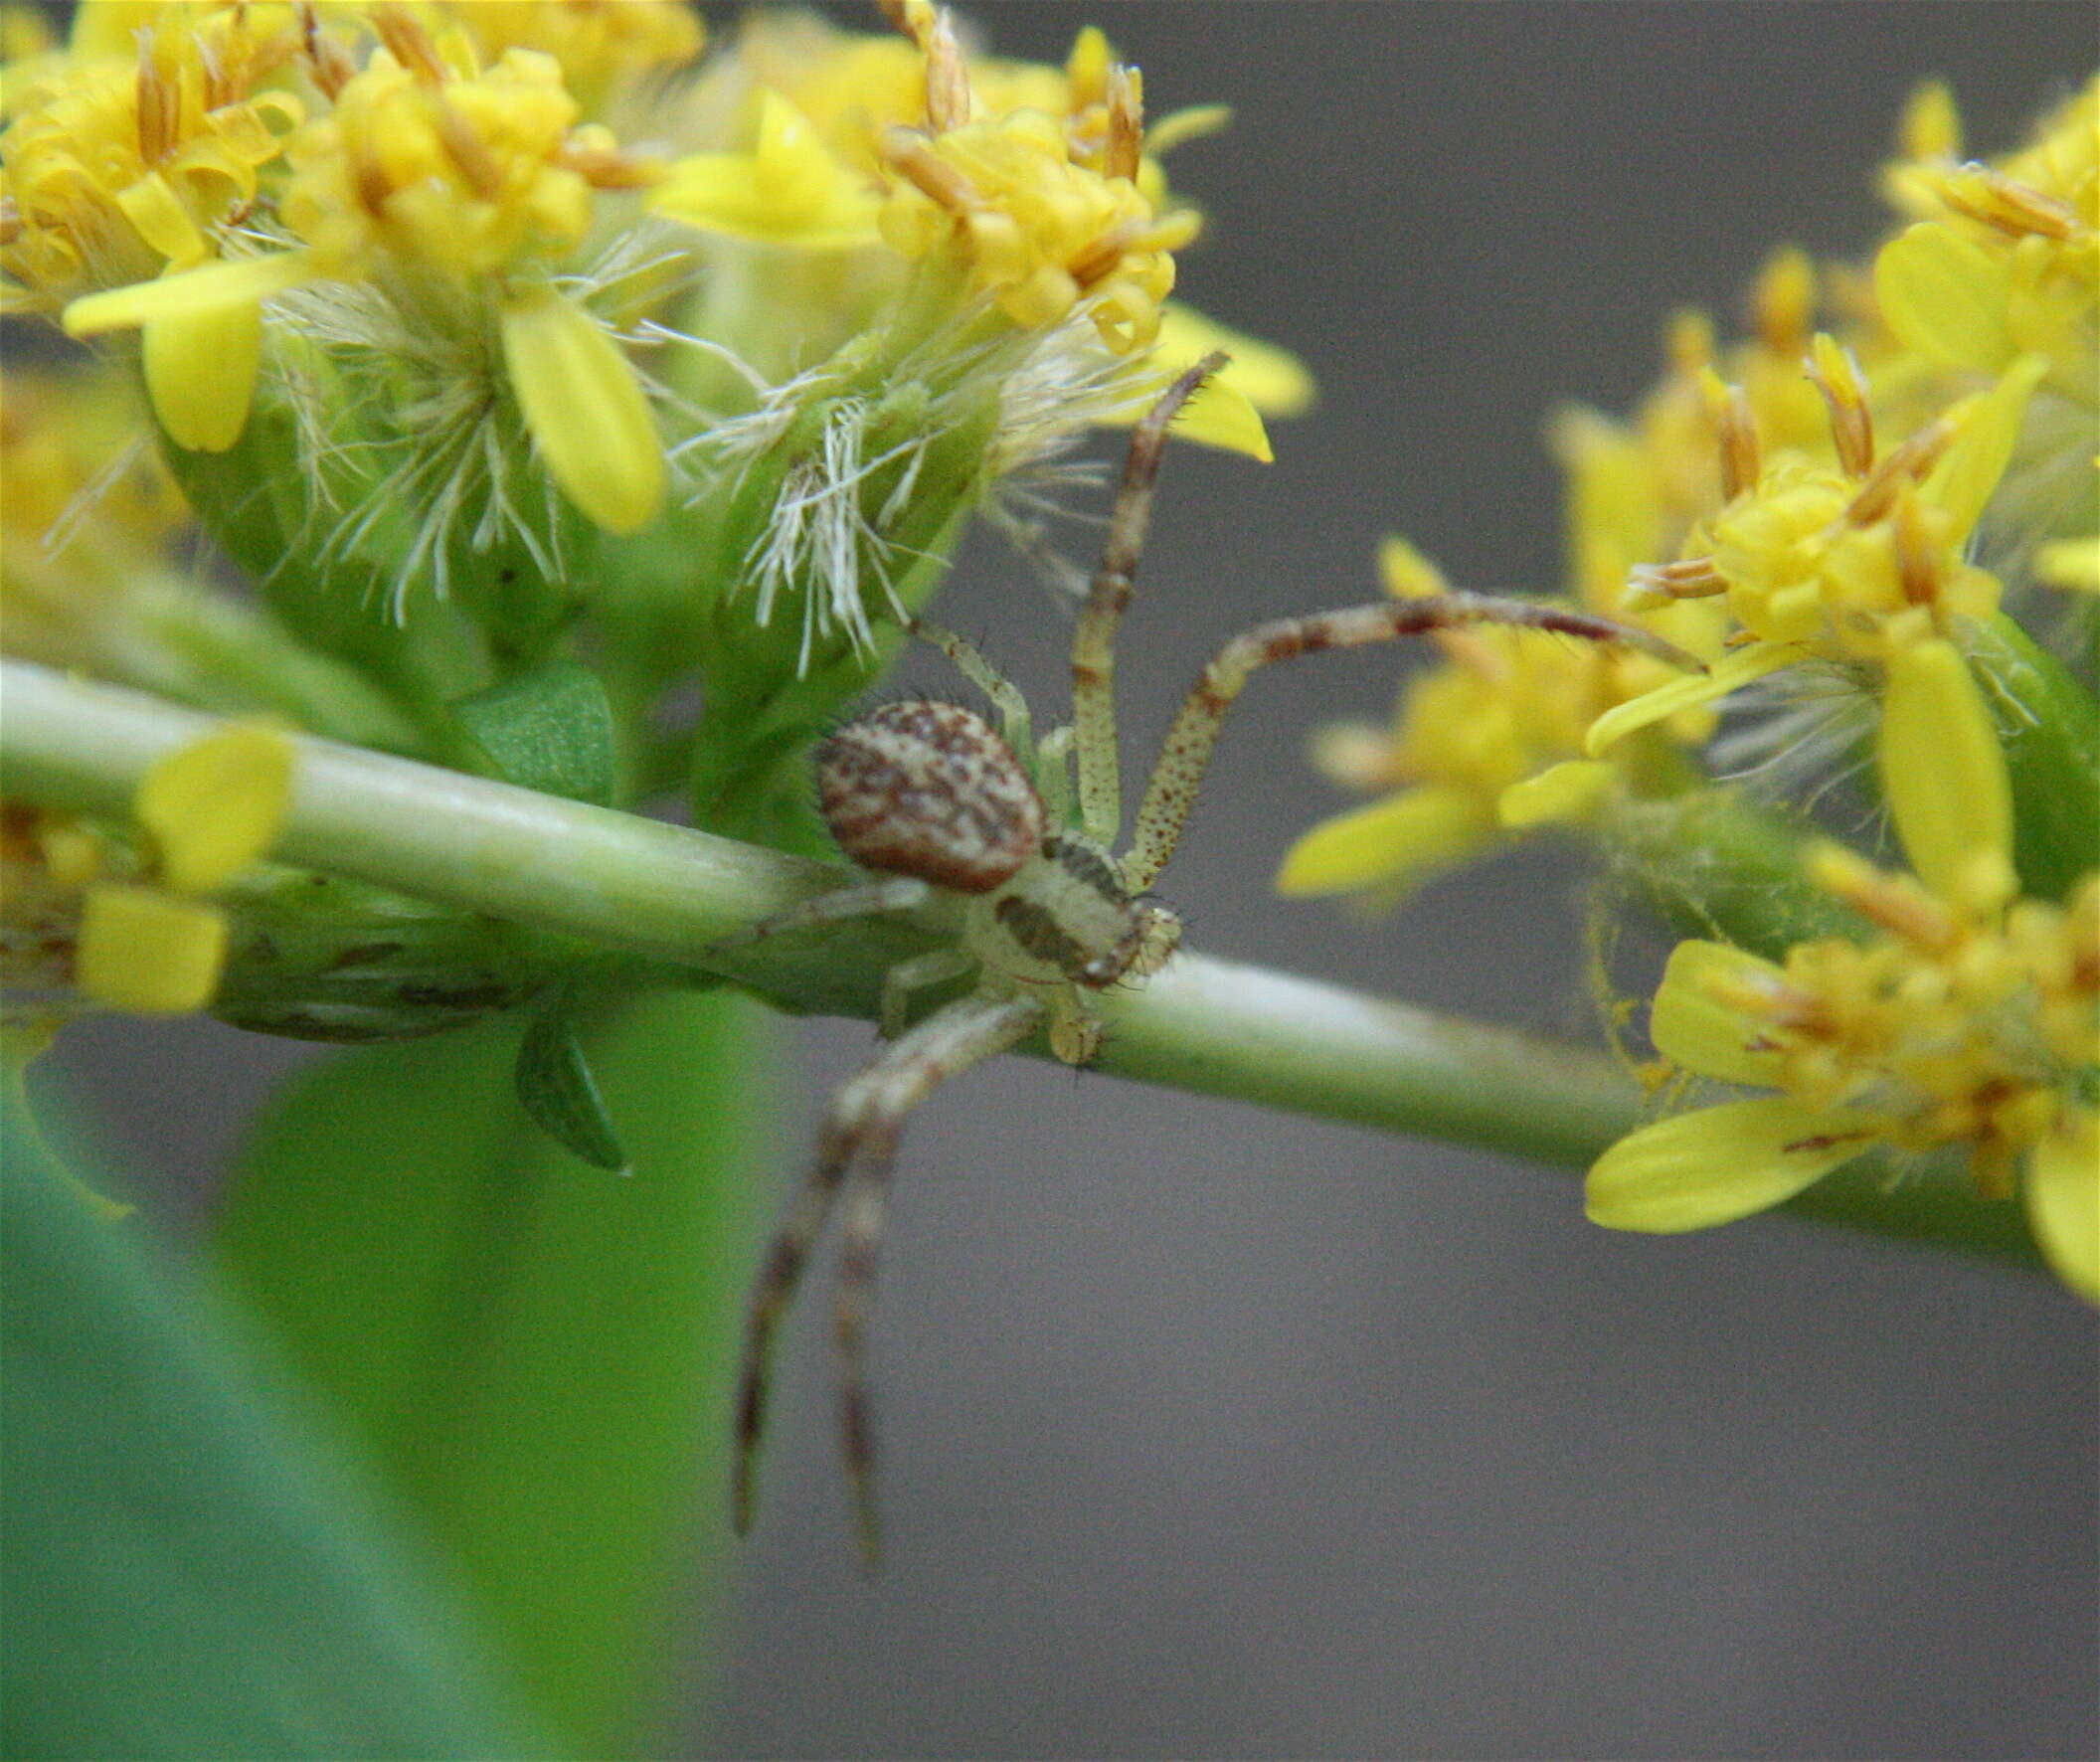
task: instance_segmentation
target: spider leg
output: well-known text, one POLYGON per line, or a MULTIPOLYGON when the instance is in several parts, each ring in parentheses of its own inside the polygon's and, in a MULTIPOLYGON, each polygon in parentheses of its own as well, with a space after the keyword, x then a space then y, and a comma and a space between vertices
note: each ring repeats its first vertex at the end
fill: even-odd
MULTIPOLYGON (((850 1291, 856 1317, 865 1317, 880 1226, 880 1195, 906 1117, 938 1085, 1019 1040, 1041 1017, 1041 1005, 1032 999, 1003 1000, 973 995, 947 1005, 884 1050, 834 1096, 819 1134, 817 1153, 800 1191, 765 1255, 749 1300, 737 1407, 731 1513, 738 1534, 749 1530, 755 1507, 757 1454, 765 1427, 779 1325, 791 1302, 808 1256, 850 1167, 865 1157, 877 1163, 874 1217, 849 1234, 841 1290, 841 1338, 844 1342, 844 1308, 850 1291)), ((865 1536, 872 1521, 868 1493, 867 1402, 858 1360, 859 1323, 847 1358, 859 1448, 849 1436, 847 1457, 865 1536)))
POLYGON ((883 1039, 894 1040, 904 1032, 911 997, 917 992, 959 976, 973 965, 973 958, 960 949, 940 949, 898 963, 885 971, 881 984, 878 1023, 883 1039))
POLYGON ((1114 842, 1121 819, 1121 791, 1114 708, 1114 651, 1117 629, 1135 592, 1134 578, 1147 534, 1153 489, 1171 421, 1204 381, 1226 363, 1221 351, 1205 357, 1173 382, 1134 431, 1101 559, 1077 622, 1072 655, 1074 722, 1077 746, 1079 793, 1085 832, 1105 847, 1114 842))
POLYGON ((942 651, 965 678, 988 698, 999 711, 1003 738, 1025 767, 1033 767, 1032 714, 1021 691, 999 671, 968 641, 940 625, 915 617, 909 626, 912 632, 942 651))
POLYGON ((849 1187, 834 1318, 839 1358, 841 1443, 862 1566, 872 1571, 879 1562, 880 1534, 874 1496, 874 1443, 871 1399, 866 1374, 866 1331, 872 1305, 891 1171, 906 1119, 936 1088, 1018 1041, 1041 1022, 1043 1006, 1033 998, 1001 999, 979 996, 958 1000, 932 1016, 866 1073, 856 1168, 849 1187))
POLYGON ((1699 671, 1702 663, 1649 631, 1572 610, 1539 603, 1457 593, 1392 602, 1264 623, 1228 641, 1209 663, 1174 718, 1140 803, 1130 852, 1122 861, 1127 883, 1135 892, 1148 888, 1174 852, 1212 755, 1223 718, 1251 675, 1259 667, 1307 653, 1354 646, 1481 623, 1547 630, 1588 640, 1635 647, 1687 670, 1699 671))
POLYGON ((706 955, 734 950, 782 935, 857 918, 909 912, 925 904, 935 891, 929 883, 912 877, 892 876, 878 879, 850 882, 762 920, 709 946, 706 955))
POLYGON ((1075 734, 1072 724, 1062 724, 1043 737, 1037 748, 1034 781, 1044 800, 1047 818, 1052 826, 1063 828, 1070 824, 1072 804, 1071 756, 1075 734))

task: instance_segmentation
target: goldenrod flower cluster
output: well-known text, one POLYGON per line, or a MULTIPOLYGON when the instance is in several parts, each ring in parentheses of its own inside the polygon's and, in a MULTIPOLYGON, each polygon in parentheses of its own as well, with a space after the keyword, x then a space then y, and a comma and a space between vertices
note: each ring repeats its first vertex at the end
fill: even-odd
MULTIPOLYGON (((1240 364, 1190 409, 1183 434, 1267 458, 1262 416, 1304 408, 1311 384, 1292 358, 1167 301, 1196 215, 1167 196, 1158 149, 1225 120, 1197 109, 1146 131, 1139 77, 1090 28, 1059 68, 981 55, 945 12, 915 0, 853 33, 789 12, 762 13, 714 41, 684 0, 82 0, 63 44, 11 9, 0 158, 0 289, 11 322, 55 321, 96 355, 53 370, 10 361, 0 417, 0 588, 6 651, 201 705, 527 782, 504 718, 592 717, 598 798, 682 787, 702 823, 791 844, 815 841, 798 768, 805 744, 876 672, 975 512, 1045 553, 1037 527, 1068 450, 1093 427, 1131 422, 1166 379, 1225 339, 1240 364), (220 593, 198 560, 215 548, 252 578, 254 597, 220 593), (701 682, 704 723, 658 712, 701 682)), ((100 867, 48 858, 75 829, 23 831, 11 901, 55 901, 79 993, 122 1008, 195 1008, 211 999, 228 943, 217 867, 189 860, 199 839, 253 855, 266 847, 266 812, 226 843, 242 795, 277 800, 254 734, 206 792, 156 783, 127 826, 88 828, 100 867)))
MULTIPOLYGON (((1908 220, 1860 269, 1781 251, 1758 278, 1751 338, 1723 352, 1698 314, 1671 320, 1666 375, 1630 424, 1581 411, 1557 417, 1550 438, 1567 474, 1571 589, 1589 607, 1656 625, 1708 662, 1703 673, 1666 675, 1526 635, 1465 633, 1405 691, 1391 729, 1341 724, 1322 736, 1314 758, 1338 782, 1389 794, 1310 831, 1285 859, 1281 888, 1386 898, 1548 823, 1580 829, 1608 856, 1620 881, 1695 922, 1725 929, 1728 856, 1696 847, 1722 816, 1769 848, 1764 891, 1826 918, 1839 906, 1860 934, 1774 943, 1744 920, 1744 947, 1707 938, 1680 947, 1654 1006, 1655 1042, 1682 1070, 1780 1093, 1667 1119, 1624 1142, 1591 1174, 1591 1216, 1627 1229, 1694 1228, 1775 1204, 1873 1145, 1902 1156, 1966 1150, 1986 1193, 2023 1192, 2037 1236, 2069 1284, 2095 1296, 2100 1170, 2093 1135, 2100 1080, 2094 863, 2100 860, 2100 720, 2080 619, 2046 603, 2048 588, 2100 589, 2100 83, 2046 117, 2028 147, 1988 164, 1965 161, 1951 94, 1929 86, 1911 103, 1883 187, 1908 220), (1807 809, 1861 763, 1913 873, 1891 876, 1816 837, 1807 809)), ((1386 557, 1394 592, 1434 591, 1421 560, 1396 540, 1386 557)))
POLYGON ((1655 1000, 1650 1032, 1662 1054, 1690 1074, 1778 1093, 1698 1110, 1646 1127, 1610 1149, 1589 1175, 1588 1214, 1611 1227, 1670 1232, 1722 1223, 1778 1203, 1876 1145, 1907 1155, 1959 1149, 1987 1198, 2021 1192, 2038 1241, 2067 1284, 2100 1303, 2100 871, 2081 877, 2062 903, 2018 897, 1996 742, 1988 727, 1966 727, 1965 663, 1947 642, 1922 643, 1905 658, 1921 701, 1907 710, 1949 753, 1937 776, 1906 770, 1889 780, 1892 813, 1916 874, 1887 874, 1840 845, 1811 851, 1808 878, 1871 927, 1871 935, 1797 942, 1778 963, 1732 945, 1700 939, 1677 945, 1655 1000))

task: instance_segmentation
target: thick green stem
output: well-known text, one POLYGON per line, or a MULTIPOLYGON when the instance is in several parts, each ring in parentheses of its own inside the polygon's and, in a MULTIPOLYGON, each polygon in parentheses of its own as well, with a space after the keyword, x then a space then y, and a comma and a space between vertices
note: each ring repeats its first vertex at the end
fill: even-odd
MULTIPOLYGON (((706 834, 332 743, 302 738, 293 800, 273 857, 568 937, 690 975, 711 974, 745 984, 791 1010, 873 1016, 885 968, 941 936, 935 918, 857 925, 849 935, 783 937, 717 955, 720 938, 837 884, 837 870, 706 834)), ((1363 996, 1334 985, 1183 953, 1141 988, 1102 998, 1110 1030, 1099 1068, 1134 1078, 1580 1167, 1638 1121, 1642 1101, 1632 1084, 1600 1054, 1363 996)), ((147 767, 214 725, 211 718, 118 688, 69 679, 28 663, 0 662, 0 753, 9 796, 76 810, 122 813, 147 767)), ((1865 1180, 1818 1196, 1812 1214, 1880 1232, 2032 1259, 2010 1207, 1982 1205, 1956 1181, 1886 1192, 1865 1180)))

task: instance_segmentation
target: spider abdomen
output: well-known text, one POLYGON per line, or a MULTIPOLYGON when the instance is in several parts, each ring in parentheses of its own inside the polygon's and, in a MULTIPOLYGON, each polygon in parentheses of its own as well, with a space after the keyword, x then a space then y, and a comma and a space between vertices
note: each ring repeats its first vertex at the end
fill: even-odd
POLYGON ((958 706, 926 700, 907 700, 882 706, 842 726, 816 749, 816 772, 821 811, 841 851, 866 868, 911 876, 962 893, 988 893, 1012 877, 1036 852, 1044 835, 1046 813, 1032 782, 1009 745, 983 719, 958 706))

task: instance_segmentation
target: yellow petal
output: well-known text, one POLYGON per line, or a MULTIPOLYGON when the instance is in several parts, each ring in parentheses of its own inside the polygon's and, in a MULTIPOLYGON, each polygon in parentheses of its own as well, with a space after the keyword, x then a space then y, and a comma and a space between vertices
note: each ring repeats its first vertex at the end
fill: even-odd
POLYGON ((1585 1211, 1592 1221, 1610 1228, 1673 1234, 1722 1224, 1778 1205, 1868 1147, 1871 1135, 1852 1117, 1775 1097, 1726 1104, 1675 1116, 1640 1130, 1611 1147, 1589 1170, 1585 1211))
POLYGON ((861 176, 831 153, 807 119, 780 93, 767 89, 758 94, 756 142, 752 153, 695 153, 675 162, 651 193, 647 203, 654 211, 698 229, 756 242, 819 250, 850 249, 878 244, 880 205, 861 176))
POLYGON ((1726 655, 1705 672, 1678 676, 1654 690, 1615 706, 1590 726, 1585 745, 1590 757, 1597 757, 1623 737, 1685 710, 1725 696, 1760 677, 1796 662, 1801 652, 1790 644, 1756 642, 1726 655))
POLYGON ((1974 528, 2012 455, 2030 396, 2047 371, 2048 361, 2040 355, 2028 355, 2012 365, 1992 391, 1965 404, 1959 434, 1926 481, 1924 499, 1948 512, 1950 523, 1945 542, 1959 546, 1974 528))
POLYGON ((1151 359, 1170 378, 1213 351, 1224 350, 1231 358, 1221 377, 1265 415, 1287 418, 1303 415, 1314 402, 1317 385, 1300 357, 1281 347, 1225 325, 1177 301, 1169 301, 1162 307, 1151 359))
POLYGON ((1912 870, 1943 899, 1973 899, 1981 863, 2010 875, 2012 828, 2011 781, 1993 720, 1964 657, 1948 641, 1930 639, 1898 647, 1888 660, 1877 752, 1883 793, 1912 870))
POLYGON ((2034 572, 2039 580, 2054 588, 2100 595, 2100 535, 2054 541, 2043 545, 2035 553, 2034 572))
POLYGON ((598 526, 616 534, 632 533, 650 524, 661 509, 665 484, 664 454, 643 392, 625 355, 595 319, 548 288, 526 289, 505 299, 500 320, 506 365, 527 428, 554 481, 598 526))
POLYGON ((1387 593, 1397 599, 1436 597, 1449 592, 1449 582, 1439 567, 1406 538, 1389 534, 1381 541, 1378 554, 1378 568, 1387 593))
POLYGON ((1741 999, 1783 982, 1782 969, 1739 948, 1707 941, 1686 941, 1673 949, 1652 1009, 1650 1034, 1657 1047, 1677 1065, 1733 1084, 1775 1085, 1782 1061, 1779 1051, 1758 1045, 1766 1024, 1762 1017, 1745 1011, 1741 999))
POLYGON ((1962 135, 1959 111, 1947 83, 1935 80, 1919 85, 1906 101, 1899 126, 1898 137, 1905 156, 1912 159, 1955 158, 1961 151, 1962 135))
POLYGON ((145 243, 171 264, 192 266, 212 256, 211 247, 188 210, 163 176, 150 172, 115 194, 113 201, 145 243))
POLYGON ((80 992, 110 1007, 144 1014, 185 1013, 202 1008, 215 994, 226 952, 227 930, 223 915, 210 906, 179 900, 148 889, 104 884, 92 888, 86 897, 76 957, 75 981, 80 992))
POLYGON ((326 274, 320 258, 312 252, 295 251, 222 262, 81 297, 65 307, 61 323, 69 335, 80 337, 136 327, 158 318, 223 312, 231 308, 251 307, 262 300, 326 274))
POLYGON ((2013 349, 2006 313, 2012 287, 2008 270, 1996 256, 1939 223, 1917 223, 1882 248, 1874 265, 1874 285, 1879 307, 1890 328, 1904 344, 1935 363, 1998 373, 2012 359, 2013 349))
POLYGON ((1522 830, 1549 823, 1576 823, 1590 818, 1618 785, 1618 768, 1606 760, 1570 760, 1558 764, 1503 791, 1497 802, 1498 821, 1507 830, 1522 830))
POLYGON ((1323 822, 1304 834, 1285 856, 1277 881, 1278 891, 1290 897, 1339 893, 1404 880, 1423 880, 1493 845, 1495 833, 1476 795, 1453 790, 1426 787, 1399 793, 1323 822))
POLYGON ((1274 455, 1260 412, 1229 378, 1221 376, 1204 384, 1183 407, 1173 426, 1177 438, 1244 454, 1264 463, 1273 462, 1274 455))
POLYGON ((83 0, 76 10, 68 37, 69 51, 82 61, 107 57, 133 59, 137 56, 136 32, 152 25, 163 8, 164 0, 83 0))
POLYGON ((1230 128, 1234 114, 1231 106, 1220 103, 1183 106, 1146 124, 1142 144, 1148 156, 1161 155, 1190 140, 1211 136, 1230 128))
POLYGON ((134 797, 135 816, 154 838, 163 881, 182 894, 209 891, 265 853, 279 831, 290 794, 295 750, 285 736, 266 728, 229 725, 156 762, 143 779, 134 797))
POLYGON ((262 355, 262 325, 261 305, 253 303, 197 312, 179 312, 149 319, 142 328, 142 366, 154 413, 171 440, 188 451, 223 452, 236 444, 246 425, 262 355))
POLYGON ((2059 1129, 2035 1146, 2028 1159, 2023 1190, 2028 1221, 2046 1259, 2064 1283, 2088 1301, 2100 1305, 2100 1116, 2078 1109, 2059 1129))

